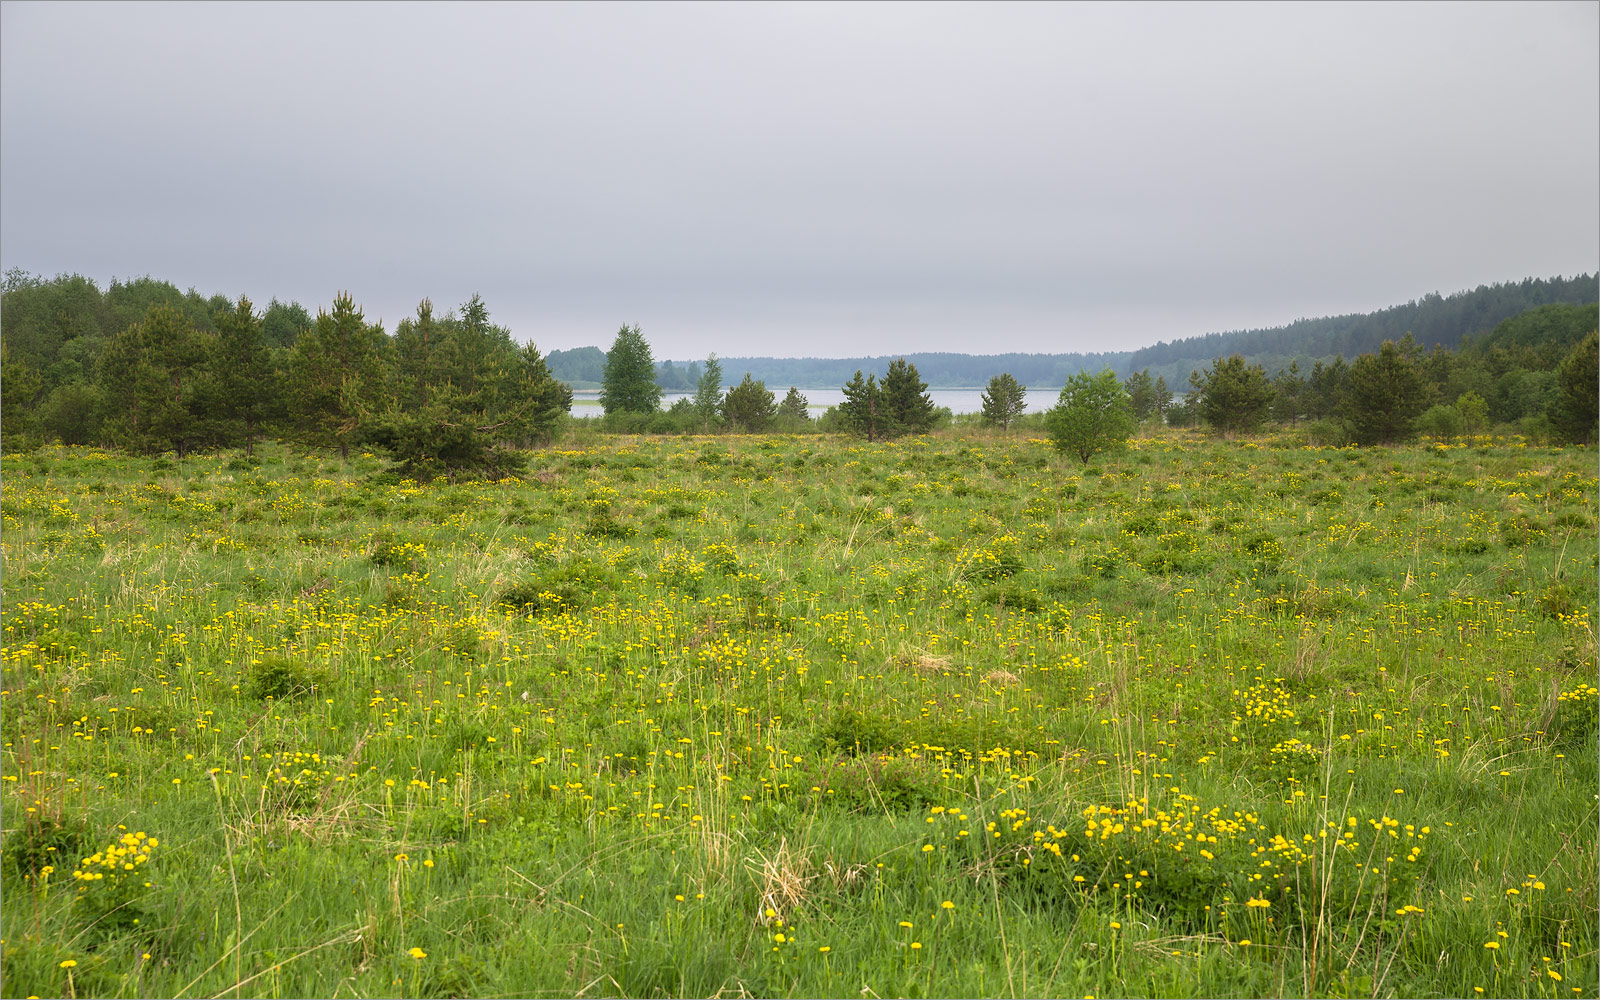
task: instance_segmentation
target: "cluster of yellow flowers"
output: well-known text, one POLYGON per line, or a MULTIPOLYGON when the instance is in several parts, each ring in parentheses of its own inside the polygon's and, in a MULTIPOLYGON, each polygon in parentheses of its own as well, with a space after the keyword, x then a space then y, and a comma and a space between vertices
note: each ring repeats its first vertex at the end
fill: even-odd
POLYGON ((160 842, 143 831, 126 833, 117 840, 91 856, 83 858, 80 868, 73 872, 73 878, 79 882, 79 893, 87 892, 92 884, 102 882, 113 888, 128 883, 148 860, 152 852, 160 842))
POLYGON ((1580 683, 1577 687, 1570 691, 1558 693, 1557 699, 1558 703, 1592 701, 1600 697, 1600 689, 1585 683, 1580 683))

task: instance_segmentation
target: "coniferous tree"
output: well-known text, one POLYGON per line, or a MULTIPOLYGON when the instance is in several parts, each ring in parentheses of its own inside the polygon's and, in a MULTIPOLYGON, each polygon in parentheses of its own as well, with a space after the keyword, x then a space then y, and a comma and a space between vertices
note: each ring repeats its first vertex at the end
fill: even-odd
POLYGON ((799 420, 809 420, 809 401, 796 387, 791 386, 779 406, 779 414, 784 417, 799 420))
POLYGON ((1600 333, 1592 331, 1572 349, 1556 371, 1556 392, 1548 411, 1549 419, 1565 440, 1573 442, 1595 442, 1600 424, 1600 333))
POLYGON ((253 447, 264 422, 273 415, 280 397, 261 321, 247 297, 241 297, 232 309, 219 311, 214 318, 217 329, 216 362, 216 400, 225 440, 231 442, 243 440, 248 454, 253 454, 253 447))
POLYGON ((112 339, 100 356, 99 386, 108 415, 104 428, 113 442, 132 451, 152 453, 173 450, 181 457, 208 435, 200 405, 209 396, 207 383, 214 344, 192 326, 187 315, 173 306, 153 305, 142 322, 136 323, 112 339))
POLYGON ((515 388, 508 401, 513 410, 502 438, 524 446, 548 444, 554 438, 571 407, 572 387, 552 377, 546 360, 531 341, 517 353, 514 370, 515 388))
POLYGON ((424 298, 418 305, 416 317, 401 320, 395 331, 395 390, 397 402, 404 409, 421 407, 430 404, 433 385, 446 381, 439 370, 442 329, 435 319, 431 299, 424 298))
POLYGON ((1350 368, 1349 388, 1342 413, 1348 422, 1355 439, 1362 444, 1390 443, 1409 437, 1414 432, 1413 422, 1425 407, 1425 385, 1415 357, 1416 349, 1411 337, 1398 344, 1386 340, 1376 354, 1362 354, 1350 368))
POLYGON ((1242 356, 1234 355, 1226 359, 1217 359, 1211 367, 1190 374, 1191 385, 1198 393, 1197 406, 1198 416, 1220 433, 1248 432, 1257 428, 1265 421, 1274 398, 1273 390, 1262 365, 1247 365, 1242 356))
POLYGON ((999 425, 1004 431, 1026 408, 1026 388, 1010 373, 1002 373, 991 377, 987 387, 980 397, 982 416, 986 422, 999 425))
POLYGON ((655 413, 660 407, 661 390, 655 381, 655 368, 650 347, 637 326, 624 325, 618 332, 606 359, 600 401, 606 413, 655 413))
POLYGON ((742 381, 728 391, 721 405, 722 417, 745 433, 758 433, 765 429, 778 412, 774 395, 762 382, 754 380, 747 372, 742 381))
POLYGON ((808 399, 795 387, 791 386, 778 408, 778 418, 779 429, 787 431, 798 430, 811 423, 808 399))
POLYGON ((886 435, 885 429, 888 422, 881 388, 874 375, 869 373, 863 379, 863 372, 858 369, 851 381, 841 388, 845 399, 838 405, 837 412, 843 425, 849 432, 864 435, 870 443, 886 435))
POLYGON ((927 392, 927 384, 920 379, 916 367, 902 358, 891 362, 884 378, 880 384, 884 403, 889 418, 887 428, 891 434, 925 433, 932 428, 936 418, 936 407, 927 392))
POLYGON ((1297 363, 1292 362, 1288 368, 1280 370, 1273 382, 1275 397, 1273 404, 1273 415, 1278 421, 1292 425, 1296 423, 1304 411, 1306 380, 1302 377, 1297 363))
POLYGON ((1173 394, 1166 382, 1164 376, 1158 375, 1153 388, 1154 403, 1156 412, 1164 422, 1173 405, 1173 394))
POLYGON ((1325 419, 1335 416, 1342 409, 1349 384, 1349 369, 1342 356, 1336 356, 1332 362, 1325 365, 1320 360, 1315 363, 1307 384, 1306 393, 1306 414, 1313 419, 1325 419))
POLYGON ((415 478, 475 476, 498 479, 524 468, 526 459, 515 449, 545 443, 554 437, 571 403, 571 387, 553 378, 543 354, 532 344, 516 347, 509 330, 492 323, 483 299, 476 294, 456 313, 436 321, 429 300, 421 302, 416 319, 404 321, 396 334, 399 405, 369 426, 370 439, 386 448, 401 470, 415 478))
POLYGON ((348 458, 350 448, 375 417, 388 409, 385 395, 387 339, 380 327, 365 323, 363 315, 349 294, 342 292, 335 298, 332 311, 321 311, 313 324, 299 335, 290 359, 288 392, 297 431, 304 440, 322 446, 338 448, 343 458, 348 458))
POLYGON ((1143 421, 1156 413, 1154 383, 1147 368, 1133 373, 1122 383, 1129 396, 1131 409, 1137 420, 1143 421))

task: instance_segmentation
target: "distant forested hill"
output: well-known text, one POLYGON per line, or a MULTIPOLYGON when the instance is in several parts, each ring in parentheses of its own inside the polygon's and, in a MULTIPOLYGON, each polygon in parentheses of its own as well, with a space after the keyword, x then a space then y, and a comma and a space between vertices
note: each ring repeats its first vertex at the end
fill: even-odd
POLYGON ((1045 386, 1063 385, 1065 379, 1083 369, 1121 368, 1128 354, 1025 354, 975 355, 951 353, 918 353, 842 359, 746 357, 720 359, 728 379, 736 382, 747 372, 773 389, 792 385, 803 388, 837 387, 849 381, 858 369, 883 375, 891 362, 900 356, 915 365, 922 380, 935 387, 983 387, 992 375, 1007 371, 1025 384, 1045 386))
POLYGON ((1488 285, 1442 297, 1436 292, 1410 302, 1370 313, 1298 320, 1284 327, 1214 334, 1161 343, 1133 352, 1129 362, 1130 371, 1185 361, 1206 361, 1235 354, 1309 357, 1316 358, 1340 355, 1349 358, 1377 350, 1386 339, 1398 341, 1408 333, 1425 349, 1438 345, 1454 350, 1472 335, 1488 333, 1502 321, 1534 307, 1557 303, 1582 304, 1600 301, 1600 288, 1593 274, 1570 278, 1534 279, 1488 285))
MULTIPOLYGON (((1025 384, 1039 387, 1058 386, 1077 371, 1111 367, 1124 376, 1143 369, 1166 376, 1169 385, 1181 385, 1190 371, 1235 353, 1274 372, 1295 361, 1308 370, 1314 362, 1340 355, 1348 359, 1377 350, 1385 340, 1400 340, 1409 332, 1424 349, 1439 345, 1455 350, 1474 337, 1485 338, 1503 321, 1540 306, 1556 304, 1588 304, 1600 301, 1600 285, 1593 274, 1571 278, 1531 279, 1483 286, 1445 296, 1432 292, 1421 299, 1370 313, 1298 320, 1283 327, 1202 335, 1127 352, 977 355, 948 353, 907 354, 923 379, 934 387, 982 387, 996 373, 1008 372, 1025 384)), ((844 384, 858 368, 881 374, 896 355, 842 359, 743 357, 722 358, 723 370, 736 379, 746 371, 771 386, 828 387, 844 384)), ((1549 333, 1565 341, 1571 334, 1553 312, 1516 328, 1517 342, 1549 333)))

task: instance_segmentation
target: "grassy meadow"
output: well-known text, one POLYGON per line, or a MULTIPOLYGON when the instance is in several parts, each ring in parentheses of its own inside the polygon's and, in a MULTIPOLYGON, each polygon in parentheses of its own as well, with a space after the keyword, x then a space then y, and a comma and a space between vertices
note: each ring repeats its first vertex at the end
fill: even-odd
POLYGON ((1285 438, 1227 442, 1167 431, 1082 467, 1040 440, 955 431, 882 445, 825 437, 612 438, 581 431, 511 482, 399 481, 380 458, 311 456, 281 446, 177 461, 56 447, 0 458, 4 592, 0 992, 7 996, 1597 996, 1596 463, 1592 450, 1537 448, 1508 437, 1380 449, 1310 448, 1285 438))

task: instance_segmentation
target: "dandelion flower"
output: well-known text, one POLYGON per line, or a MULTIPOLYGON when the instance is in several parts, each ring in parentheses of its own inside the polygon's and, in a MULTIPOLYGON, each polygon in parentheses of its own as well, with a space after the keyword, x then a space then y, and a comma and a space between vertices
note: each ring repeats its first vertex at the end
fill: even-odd
POLYGON ((59 967, 63 969, 69 969, 74 967, 78 964, 76 960, 72 959, 68 959, 60 962, 59 967))
POLYGON ((410 956, 419 960, 427 957, 427 953, 420 947, 412 947, 409 951, 410 956))

